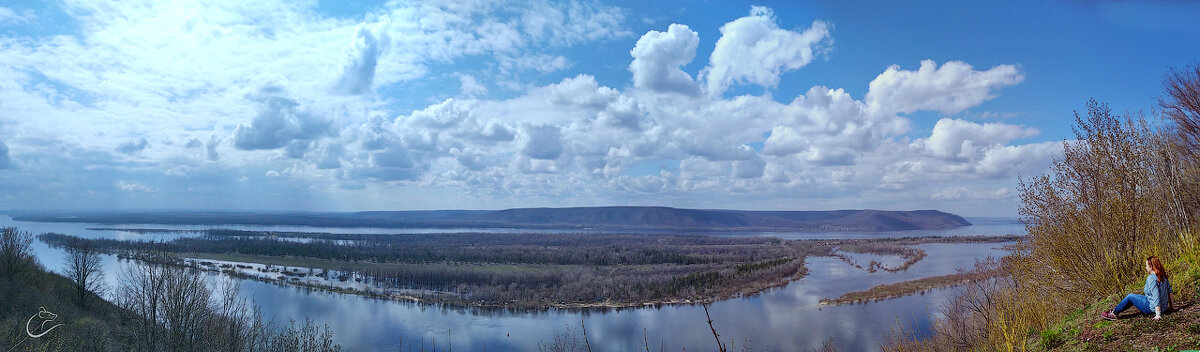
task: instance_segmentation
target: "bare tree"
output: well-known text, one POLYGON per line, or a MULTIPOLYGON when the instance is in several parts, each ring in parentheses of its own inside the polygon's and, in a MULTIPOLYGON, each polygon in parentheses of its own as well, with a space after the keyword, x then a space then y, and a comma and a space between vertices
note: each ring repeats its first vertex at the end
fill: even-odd
POLYGON ((67 247, 65 276, 71 280, 74 284, 77 301, 80 307, 86 309, 89 302, 92 298, 103 294, 105 287, 100 254, 88 241, 82 241, 77 245, 67 247))
POLYGON ((115 294, 116 303, 123 308, 131 312, 138 318, 133 320, 134 335, 138 339, 135 343, 138 350, 162 350, 161 344, 163 328, 159 325, 162 321, 161 314, 165 300, 163 296, 164 272, 168 269, 166 265, 157 264, 149 260, 131 260, 125 267, 120 276, 120 285, 115 294))
POLYGON ((1181 193, 1181 201, 1179 205, 1184 211, 1186 219, 1186 227, 1194 226, 1200 211, 1200 64, 1181 70, 1174 70, 1163 79, 1167 96, 1159 99, 1159 105, 1165 118, 1173 123, 1174 136, 1173 143, 1180 156, 1178 161, 1185 173, 1173 187, 1173 191, 1181 193))
POLYGON ((1159 100, 1160 107, 1167 118, 1174 122, 1182 149, 1193 158, 1200 157, 1200 64, 1181 70, 1174 70, 1166 76, 1164 83, 1167 96, 1159 100))
POLYGON ((18 275, 25 271, 32 265, 33 261, 31 251, 31 246, 33 238, 30 233, 18 231, 16 227, 5 227, 0 235, 0 273, 10 282, 18 275))
POLYGON ((538 342, 538 352, 581 352, 589 349, 587 347, 589 343, 569 326, 565 326, 565 330, 561 331, 555 330, 553 333, 553 340, 550 342, 538 342))
POLYGON ((290 326, 278 327, 272 322, 264 321, 260 310, 253 303, 239 297, 239 286, 231 279, 217 280, 212 286, 201 271, 184 264, 173 257, 160 253, 142 253, 124 268, 116 295, 117 304, 136 315, 134 322, 135 349, 158 351, 221 351, 226 352, 249 351, 289 352, 294 351, 314 351, 331 352, 340 351, 341 347, 333 342, 331 328, 317 324, 306 318, 299 326, 294 320, 290 326))
POLYGON ((1048 174, 1020 180, 1021 202, 1019 210, 1027 230, 1028 251, 1021 253, 1015 272, 1017 280, 1034 285, 1051 286, 1067 303, 1099 296, 1118 293, 1127 281, 1142 274, 1142 259, 1151 255, 1162 255, 1174 249, 1179 241, 1172 229, 1172 195, 1160 191, 1171 187, 1168 175, 1176 174, 1169 155, 1160 153, 1164 146, 1157 131, 1136 114, 1121 116, 1113 114, 1107 105, 1089 100, 1087 115, 1076 114, 1076 141, 1064 142, 1062 155, 1056 158, 1048 174))
POLYGON ((16 284, 15 279, 36 263, 31 254, 32 236, 27 232, 20 232, 14 227, 2 228, 0 236, 0 311, 3 311, 13 304, 14 300, 10 298, 15 292, 16 284))

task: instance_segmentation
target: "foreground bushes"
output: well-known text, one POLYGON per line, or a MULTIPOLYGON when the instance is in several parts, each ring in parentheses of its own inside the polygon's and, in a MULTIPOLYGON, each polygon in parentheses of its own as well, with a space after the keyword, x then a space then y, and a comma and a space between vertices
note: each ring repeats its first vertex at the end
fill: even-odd
POLYGON ((32 235, 9 228, 2 231, 6 245, 0 243, 0 256, 13 259, 0 270, 0 327, 0 351, 268 351, 275 352, 308 351, 339 351, 340 347, 332 342, 332 335, 327 327, 320 327, 307 320, 301 323, 292 322, 286 326, 264 320, 254 304, 237 298, 237 287, 233 280, 218 280, 213 284, 200 270, 152 262, 137 262, 126 265, 114 293, 116 305, 89 291, 79 292, 78 285, 70 279, 48 271, 34 258, 30 250, 32 235), (34 334, 44 331, 56 324, 65 324, 39 337, 31 338, 24 331, 28 320, 42 309, 57 315, 47 324, 33 323, 34 334), (81 294, 90 299, 79 300, 81 294))
POLYGON ((884 349, 894 351, 987 350, 1015 351, 1035 346, 1046 348, 1063 343, 1061 332, 1048 328, 1051 323, 1101 298, 1121 294, 1144 278, 1144 260, 1151 255, 1161 256, 1170 268, 1176 296, 1193 297, 1200 282, 1200 238, 1196 219, 1200 195, 1196 142, 1200 136, 1200 67, 1167 77, 1169 97, 1161 100, 1166 124, 1156 127, 1138 115, 1115 116, 1106 105, 1090 100, 1086 115, 1076 114, 1075 141, 1064 141, 1062 155, 1056 158, 1049 174, 1021 180, 1021 215, 1029 234, 1005 261, 980 263, 980 269, 997 269, 1006 274, 998 278, 981 277, 960 288, 960 294, 946 305, 943 318, 934 324, 932 337, 923 339, 907 326, 899 327, 892 341, 885 344, 884 349))

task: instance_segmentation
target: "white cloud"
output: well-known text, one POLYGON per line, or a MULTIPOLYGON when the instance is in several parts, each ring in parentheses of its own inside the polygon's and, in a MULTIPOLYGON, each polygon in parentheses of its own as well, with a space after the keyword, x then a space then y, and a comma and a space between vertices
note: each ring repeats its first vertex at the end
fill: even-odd
POLYGON ((631 51, 633 60, 629 67, 633 75, 633 82, 635 87, 658 92, 672 92, 693 95, 699 93, 699 87, 690 75, 680 68, 694 59, 699 42, 699 36, 686 25, 678 24, 671 24, 666 32, 650 31, 642 36, 631 51))
POLYGON ((982 176, 996 179, 1009 178, 1021 175, 1029 176, 1041 173, 1051 165, 1054 155, 1062 154, 1062 142, 1044 142, 1024 145, 1007 145, 989 149, 978 162, 977 171, 982 176))
POLYGON ((773 11, 764 7, 755 6, 751 10, 749 16, 740 18, 724 25, 720 28, 722 35, 718 40, 710 57, 709 64, 700 74, 706 81, 709 93, 719 95, 731 85, 737 83, 751 83, 773 89, 778 83, 780 75, 784 72, 797 69, 810 63, 814 55, 830 45, 830 25, 822 21, 814 21, 811 27, 801 32, 796 32, 780 29, 777 24, 773 11))
POLYGON ((474 76, 463 74, 457 74, 460 81, 460 93, 464 96, 475 97, 487 95, 488 89, 477 81, 474 76))
POLYGON ((585 42, 629 36, 630 32, 622 28, 621 24, 626 21, 624 11, 620 8, 604 6, 600 4, 581 1, 571 1, 555 3, 544 1, 535 1, 534 5, 523 10, 520 16, 520 27, 523 32, 534 40, 545 40, 557 45, 573 45, 585 42))
POLYGON ((797 98, 776 116, 792 117, 778 120, 783 123, 772 127, 770 135, 764 142, 763 154, 778 156, 798 155, 806 161, 819 165, 844 165, 853 161, 858 154, 874 151, 884 141, 907 132, 909 128, 909 121, 894 115, 880 115, 870 114, 865 104, 854 99, 842 89, 833 89, 817 86, 797 98))
POLYGON ((276 95, 276 89, 267 87, 263 97, 256 98, 262 105, 257 116, 253 118, 250 125, 239 125, 234 133, 234 144, 236 148, 243 150, 277 149, 285 146, 294 141, 306 142, 320 137, 333 135, 337 132, 332 127, 331 121, 316 115, 312 112, 302 108, 297 101, 276 95))
POLYGON ((941 157, 968 158, 995 147, 1006 144, 1012 140, 1035 136, 1039 133, 1037 129, 1002 123, 991 123, 981 124, 957 119, 943 118, 936 123, 929 138, 914 141, 913 145, 919 148, 924 148, 933 154, 941 157))
POLYGON ((569 59, 560 55, 538 54, 515 56, 504 56, 498 57, 498 66, 500 75, 506 75, 520 71, 532 71, 540 73, 549 73, 564 70, 572 66, 569 59))
POLYGON ((966 199, 973 200, 996 200, 1010 198, 1013 196, 1012 192, 1006 187, 995 189, 972 189, 964 187, 950 187, 935 192, 931 194, 931 198, 935 199, 950 200, 962 200, 966 199))
POLYGON ((19 13, 9 8, 4 7, 0 7, 0 25, 9 24, 26 24, 30 23, 36 19, 36 15, 30 10, 26 10, 19 13))
MULTIPOLYGON (((1021 78, 1010 65, 979 72, 958 61, 910 72, 888 67, 863 99, 841 89, 815 85, 799 96, 699 94, 724 91, 734 84, 758 84, 773 90, 783 74, 808 64, 833 40, 824 21, 789 32, 764 7, 726 24, 707 63, 693 63, 702 35, 681 23, 644 34, 632 47, 630 61, 600 67, 564 48, 626 36, 622 11, 590 2, 504 2, 388 3, 353 20, 323 16, 308 2, 147 2, 145 6, 72 0, 69 13, 85 31, 38 41, 0 37, 0 110, 4 110, 0 168, 21 165, 0 189, 21 199, 51 199, 67 205, 71 195, 104 188, 112 192, 154 190, 161 200, 142 193, 135 207, 177 204, 178 198, 196 199, 198 206, 285 207, 312 203, 339 209, 454 206, 466 200, 481 207, 631 203, 702 206, 747 199, 841 199, 839 205, 882 199, 900 190, 964 188, 938 196, 947 199, 1009 187, 1008 176, 1043 168, 1054 145, 1012 143, 1038 132, 1017 124, 982 124, 950 119, 939 121, 927 138, 908 137, 916 122, 898 114, 920 110, 957 111, 976 106, 1021 78), (230 186, 248 190, 237 199, 201 196, 227 194, 230 186), (684 67, 706 67, 699 83, 684 67), (626 65, 631 76, 610 75, 626 65), (397 203, 395 199, 421 199, 420 203, 397 203)), ((112 194, 80 204, 116 204, 112 194)))
POLYGON ((1014 65, 1000 65, 985 71, 977 71, 969 64, 959 61, 946 62, 939 68, 936 62, 929 60, 922 60, 918 71, 907 71, 894 64, 870 82, 865 101, 873 112, 882 114, 901 113, 908 113, 921 110, 939 111, 945 114, 954 114, 977 105, 994 97, 993 90, 1023 82, 1024 77, 1014 65))
POLYGON ((766 163, 762 158, 756 156, 746 160, 735 161, 733 164, 733 173, 735 177, 744 179, 749 178, 759 178, 763 176, 766 163))
POLYGON ((338 91, 348 94, 363 94, 371 92, 378 60, 389 44, 389 36, 379 28, 372 29, 363 23, 358 25, 354 38, 345 52, 346 56, 340 77, 335 86, 338 91))
POLYGON ((550 160, 557 159, 562 153, 563 147, 561 131, 558 127, 546 125, 533 125, 522 128, 522 145, 521 150, 523 154, 531 158, 537 159, 550 160))

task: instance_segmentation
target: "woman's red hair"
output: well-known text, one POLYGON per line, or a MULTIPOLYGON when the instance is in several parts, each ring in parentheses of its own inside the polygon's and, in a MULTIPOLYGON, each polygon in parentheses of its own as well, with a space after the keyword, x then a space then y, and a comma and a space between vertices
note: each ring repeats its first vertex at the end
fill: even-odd
POLYGON ((1147 262, 1148 262, 1150 266, 1152 271, 1156 276, 1158 282, 1162 282, 1168 279, 1168 275, 1163 265, 1160 260, 1157 256, 1152 256, 1147 258, 1147 262))

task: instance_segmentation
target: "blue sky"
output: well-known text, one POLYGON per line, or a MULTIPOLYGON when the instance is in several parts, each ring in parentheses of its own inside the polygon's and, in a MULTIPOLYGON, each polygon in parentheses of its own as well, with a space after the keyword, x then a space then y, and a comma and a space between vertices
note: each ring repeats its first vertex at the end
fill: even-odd
POLYGON ((1152 119, 1165 72, 1200 62, 1200 2, 931 2, 905 3, 852 1, 786 2, 646 2, 532 1, 414 2, 74 1, 0 1, 0 209, 262 209, 285 210, 478 209, 542 206, 653 205, 700 208, 783 209, 939 209, 966 215, 1017 215, 1017 176, 1043 174, 1064 138, 1071 138, 1072 113, 1094 97, 1119 111, 1143 111, 1152 119))

